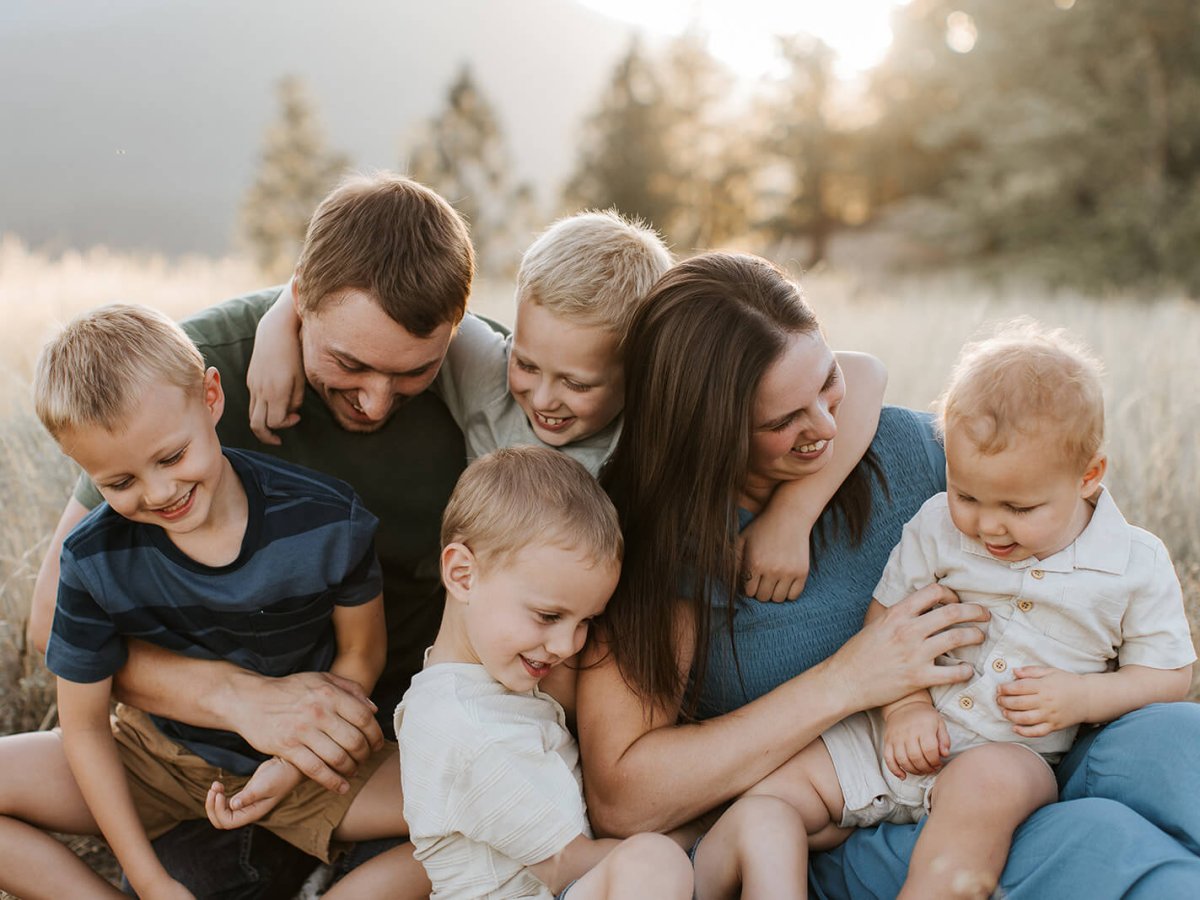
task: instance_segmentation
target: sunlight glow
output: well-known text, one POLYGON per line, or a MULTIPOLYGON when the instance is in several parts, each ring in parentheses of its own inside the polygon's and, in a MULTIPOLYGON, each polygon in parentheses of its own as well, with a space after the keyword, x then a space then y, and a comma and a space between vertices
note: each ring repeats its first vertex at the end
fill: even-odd
POLYGON ((771 74, 779 64, 777 37, 808 33, 826 42, 837 53, 837 72, 844 77, 851 77, 876 65, 883 58, 892 40, 888 16, 899 0, 651 0, 580 0, 583 4, 603 14, 636 25, 648 33, 666 36, 679 35, 690 27, 698 27, 707 37, 710 51, 743 77, 752 78, 771 74))

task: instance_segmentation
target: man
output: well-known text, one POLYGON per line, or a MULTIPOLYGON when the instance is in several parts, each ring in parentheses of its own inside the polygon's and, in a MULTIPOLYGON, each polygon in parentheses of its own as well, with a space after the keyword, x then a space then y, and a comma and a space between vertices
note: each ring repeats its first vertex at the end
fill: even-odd
MULTIPOLYGON (((306 673, 274 680, 219 662, 190 659, 132 641, 128 663, 115 680, 117 696, 140 709, 197 725, 236 731, 261 752, 283 757, 330 790, 344 790, 345 778, 383 739, 374 711, 386 721, 421 662, 421 654, 436 633, 443 606, 437 563, 439 518, 465 461, 462 437, 441 402, 425 390, 435 378, 455 329, 464 314, 475 266, 467 226, 447 202, 430 190, 398 175, 381 174, 347 180, 324 200, 313 215, 294 281, 307 386, 297 423, 279 446, 261 445, 251 431, 245 378, 258 322, 281 292, 276 287, 209 308, 181 323, 211 366, 217 366, 226 389, 226 410, 218 430, 222 444, 268 452, 348 481, 381 523, 376 545, 383 568, 389 654, 372 703, 351 683, 328 674, 306 673)), ((239 867, 252 852, 250 832, 238 833, 234 849, 196 848, 192 825, 183 846, 156 845, 169 869, 199 894, 229 889, 224 863, 239 871, 227 877, 246 882, 225 896, 257 897, 283 874, 304 869, 293 864, 239 867)), ((92 484, 82 479, 61 517, 37 578, 29 627, 30 641, 43 650, 53 615, 62 540, 100 499, 92 484)))

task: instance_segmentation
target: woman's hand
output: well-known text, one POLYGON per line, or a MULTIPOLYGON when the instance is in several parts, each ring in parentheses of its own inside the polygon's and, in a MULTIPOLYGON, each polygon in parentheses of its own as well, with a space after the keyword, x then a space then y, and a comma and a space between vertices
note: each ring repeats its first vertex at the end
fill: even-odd
POLYGON ((306 383, 298 335, 299 322, 295 312, 291 281, 258 323, 251 359, 247 369, 246 381, 249 392, 250 429, 262 443, 280 446, 281 441, 273 429, 291 428, 301 420, 298 411, 302 402, 306 383))
POLYGON ((991 616, 984 608, 973 604, 960 604, 952 591, 938 584, 933 584, 919 590, 871 620, 825 663, 832 669, 829 684, 844 686, 849 708, 861 710, 883 706, 917 690, 969 680, 973 671, 969 664, 936 665, 934 659, 958 647, 982 643, 985 633, 978 627, 951 627, 963 623, 987 621, 991 616))

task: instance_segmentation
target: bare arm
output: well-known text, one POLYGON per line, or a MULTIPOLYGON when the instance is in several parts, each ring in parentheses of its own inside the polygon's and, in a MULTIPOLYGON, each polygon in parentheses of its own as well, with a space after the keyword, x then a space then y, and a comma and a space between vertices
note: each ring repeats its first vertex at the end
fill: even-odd
POLYGON ((57 599, 60 559, 63 543, 68 534, 87 514, 90 510, 72 496, 68 501, 52 536, 37 574, 31 604, 29 621, 27 627, 27 638, 37 651, 44 654, 49 638, 57 599))
POLYGON ((1014 670, 1015 680, 1001 685, 998 691, 998 702, 1019 736, 1038 737, 1082 723, 1103 723, 1154 702, 1167 702, 1185 699, 1191 682, 1191 666, 1165 670, 1129 664, 1111 672, 1078 675, 1047 667, 1022 667, 1014 670))
POLYGON ((809 535, 828 503, 868 449, 877 429, 887 378, 886 368, 878 358, 863 353, 839 352, 837 356, 846 384, 846 395, 837 412, 837 434, 828 448, 831 457, 823 468, 807 477, 784 482, 777 487, 765 509, 742 531, 743 569, 750 577, 744 586, 745 595, 759 600, 779 602, 799 597, 807 578, 809 535))
MULTIPOLYGON (((598 832, 625 836, 641 831, 667 831, 744 792, 793 756, 829 726, 853 712, 882 705, 922 687, 965 680, 971 675, 969 666, 936 666, 932 660, 953 647, 982 642, 983 632, 976 628, 943 630, 955 623, 986 620, 987 612, 975 605, 958 605, 952 592, 933 584, 899 603, 852 638, 836 654, 741 708, 698 723, 678 724, 680 703, 646 710, 640 697, 625 682, 613 658, 599 642, 589 652, 579 676, 579 734, 589 815, 598 832), (931 609, 937 603, 952 604, 939 609, 931 609)), ((677 658, 682 672, 690 668, 691 626, 680 625, 675 646, 689 648, 677 658)))
POLYGON ((302 403, 306 382, 300 350, 299 331, 300 322, 295 307, 292 286, 290 282, 258 323, 250 361, 247 368, 246 381, 249 392, 249 410, 250 428, 257 438, 265 444, 280 445, 282 440, 274 431, 292 427, 301 420, 298 411, 302 403))
POLYGON ((109 702, 111 694, 111 678, 93 684, 80 684, 58 679, 58 699, 63 736, 63 746, 72 772, 91 813, 117 857, 129 881, 138 894, 145 897, 190 896, 183 887, 174 882, 156 856, 135 809, 109 721, 109 702))

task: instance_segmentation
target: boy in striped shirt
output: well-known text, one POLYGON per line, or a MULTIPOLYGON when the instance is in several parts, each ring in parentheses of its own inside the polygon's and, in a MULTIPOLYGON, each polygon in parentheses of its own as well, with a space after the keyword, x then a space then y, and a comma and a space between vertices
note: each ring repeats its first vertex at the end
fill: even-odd
MULTIPOLYGON (((61 732, 5 737, 0 748, 0 824, 5 848, 0 854, 0 887, 26 898, 119 894, 44 830, 104 834, 139 897, 188 897, 155 857, 149 840, 185 819, 207 817, 221 828, 255 821, 306 852, 328 861, 338 842, 405 834, 394 744, 386 747, 360 768, 343 794, 329 793, 281 759, 266 759, 234 733, 158 718, 119 704, 110 723, 112 676, 126 661, 126 639, 137 638, 195 658, 222 660, 270 676, 323 669, 371 690, 384 665, 386 649, 380 570, 373 546, 377 521, 344 482, 258 454, 222 448, 214 430, 225 403, 218 370, 207 368, 189 338, 163 315, 142 307, 110 305, 78 318, 47 346, 38 362, 34 390, 38 416, 59 445, 92 478, 106 499, 64 541, 58 601, 46 661, 57 676, 61 732)), ((326 896, 351 895, 371 873, 367 864, 326 896)))

